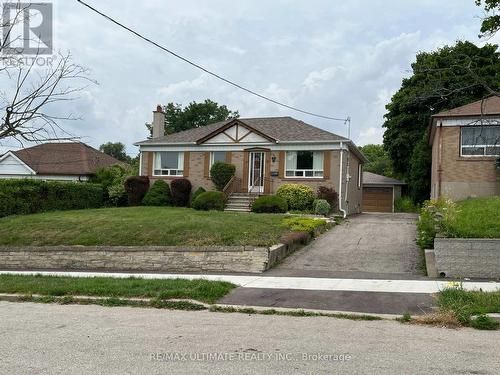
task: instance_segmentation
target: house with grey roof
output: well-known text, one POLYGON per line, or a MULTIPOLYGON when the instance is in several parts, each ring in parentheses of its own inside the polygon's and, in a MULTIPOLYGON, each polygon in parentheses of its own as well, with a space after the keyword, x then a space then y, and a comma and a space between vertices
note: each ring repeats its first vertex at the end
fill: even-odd
POLYGON ((152 138, 136 143, 140 151, 140 167, 141 175, 148 176, 152 182, 159 179, 169 181, 181 177, 190 179, 194 190, 201 186, 207 190, 215 190, 210 178, 210 168, 216 161, 225 161, 236 166, 236 174, 227 190, 229 196, 237 196, 244 201, 245 195, 254 194, 274 194, 279 186, 288 183, 297 183, 309 185, 315 190, 320 186, 332 187, 339 193, 339 208, 346 215, 361 212, 362 200, 362 167, 366 159, 351 140, 308 124, 302 121, 289 117, 243 118, 232 119, 172 134, 164 134, 165 115, 160 105, 153 113, 152 138))

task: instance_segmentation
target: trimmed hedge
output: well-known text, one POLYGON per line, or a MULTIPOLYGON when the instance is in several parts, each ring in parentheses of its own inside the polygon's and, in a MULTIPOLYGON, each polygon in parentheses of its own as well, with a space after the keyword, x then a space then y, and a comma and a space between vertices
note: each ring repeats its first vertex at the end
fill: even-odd
POLYGON ((321 186, 319 186, 317 190, 317 198, 325 200, 329 203, 331 211, 336 212, 338 211, 338 194, 333 187, 321 186))
POLYGON ((184 178, 177 178, 172 180, 170 186, 171 193, 172 195, 172 199, 174 206, 184 207, 188 206, 191 191, 192 187, 191 183, 188 179, 184 178))
POLYGON ((315 214, 327 216, 330 212, 331 211, 331 207, 329 203, 324 199, 316 199, 313 204, 313 209, 315 214))
POLYGON ((213 210, 223 211, 225 206, 225 197, 223 193, 218 191, 210 191, 199 194, 196 198, 192 203, 192 208, 199 210, 206 210, 204 211, 213 210))
POLYGON ((168 183, 162 180, 156 180, 153 184, 148 191, 142 201, 142 204, 146 206, 167 206, 172 204, 172 199, 170 189, 168 183))
POLYGON ((213 164, 210 170, 211 179, 215 186, 217 190, 222 191, 226 185, 235 174, 236 169, 235 165, 223 162, 218 161, 213 164))
POLYGON ((0 180, 0 217, 17 214, 28 214, 48 211, 78 209, 93 208, 98 208, 103 206, 104 202, 104 195, 102 186, 98 184, 69 182, 30 180, 23 179, 21 180, 0 180))
POLYGON ((298 184, 284 184, 279 187, 276 193, 276 195, 286 200, 288 204, 288 208, 291 210, 296 210, 303 211, 311 209, 313 202, 315 198, 314 193, 312 188, 306 185, 298 184))
POLYGON ((146 176, 131 176, 126 179, 124 184, 125 192, 127 193, 128 205, 131 206, 139 206, 141 203, 149 188, 149 178, 146 176))
POLYGON ((191 202, 192 202, 201 194, 207 191, 202 187, 199 187, 193 194, 191 198, 191 202))
POLYGON ((288 211, 288 207, 287 201, 282 198, 277 196, 271 195, 266 196, 261 196, 254 201, 252 205, 252 211, 259 213, 284 213, 288 211))

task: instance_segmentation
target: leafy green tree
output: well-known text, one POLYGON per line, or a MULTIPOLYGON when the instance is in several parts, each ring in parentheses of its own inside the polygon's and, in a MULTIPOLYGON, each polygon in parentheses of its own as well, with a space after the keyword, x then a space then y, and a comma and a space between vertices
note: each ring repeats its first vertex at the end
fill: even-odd
POLYGON ((369 162, 365 164, 363 168, 365 171, 390 177, 396 177, 394 173, 391 160, 387 151, 385 150, 383 145, 377 144, 369 144, 364 146, 360 147, 360 149, 364 155, 368 158, 369 162))
POLYGON ((500 28, 500 0, 476 0, 475 2, 477 6, 481 6, 484 1, 484 8, 487 15, 482 21, 481 29, 480 30, 482 34, 481 37, 492 37, 500 28))
MULTIPOLYGON (((238 111, 230 111, 225 105, 221 105, 207 98, 205 101, 200 103, 192 102, 184 108, 179 104, 176 104, 172 102, 163 107, 165 114, 165 134, 169 134, 200 127, 213 123, 239 117, 238 111)), ((146 124, 149 131, 152 132, 151 124, 146 124)))
POLYGON ((410 171, 408 177, 409 194, 414 202, 422 202, 427 199, 429 199, 429 194, 431 174, 431 161, 432 157, 431 148, 428 142, 429 134, 427 130, 416 144, 410 160, 410 171))
MULTIPOLYGON (((459 41, 453 46, 446 46, 432 52, 422 52, 416 55, 416 60, 412 65, 412 75, 408 78, 403 79, 401 87, 392 98, 390 103, 386 107, 385 121, 383 125, 386 129, 384 135, 384 146, 388 153, 393 164, 394 172, 409 182, 410 191, 415 191, 415 197, 421 200, 424 196, 422 187, 411 186, 416 182, 415 176, 424 175, 430 171, 430 156, 423 158, 421 162, 411 163, 412 156, 417 144, 422 142, 423 137, 428 128, 431 115, 444 110, 467 104, 486 97, 493 93, 500 85, 500 53, 496 51, 499 46, 488 44, 482 47, 478 47, 472 43, 459 41)), ((430 178, 421 182, 427 184, 427 196, 430 189, 430 178)), ((421 155, 426 152, 430 155, 430 150, 425 151, 422 146, 419 151, 421 155)))
POLYGON ((107 142, 107 143, 100 145, 99 148, 100 151, 117 159, 123 162, 127 163, 131 163, 131 159, 126 153, 124 144, 120 142, 107 142))

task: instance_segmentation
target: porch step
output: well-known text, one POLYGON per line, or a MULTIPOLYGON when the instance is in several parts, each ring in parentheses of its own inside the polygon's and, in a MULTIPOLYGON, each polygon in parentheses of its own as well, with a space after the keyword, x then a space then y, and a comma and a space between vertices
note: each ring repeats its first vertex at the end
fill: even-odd
POLYGON ((225 207, 225 211, 231 211, 250 212, 251 210, 250 208, 252 200, 252 197, 247 194, 243 193, 232 193, 229 197, 225 207))

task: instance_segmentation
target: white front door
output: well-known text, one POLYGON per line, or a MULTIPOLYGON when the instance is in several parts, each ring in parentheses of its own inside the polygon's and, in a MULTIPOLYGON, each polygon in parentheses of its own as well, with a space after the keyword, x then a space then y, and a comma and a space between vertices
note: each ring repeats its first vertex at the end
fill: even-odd
POLYGON ((265 152, 250 152, 249 163, 249 184, 248 188, 250 193, 262 193, 264 190, 264 170, 265 152))

